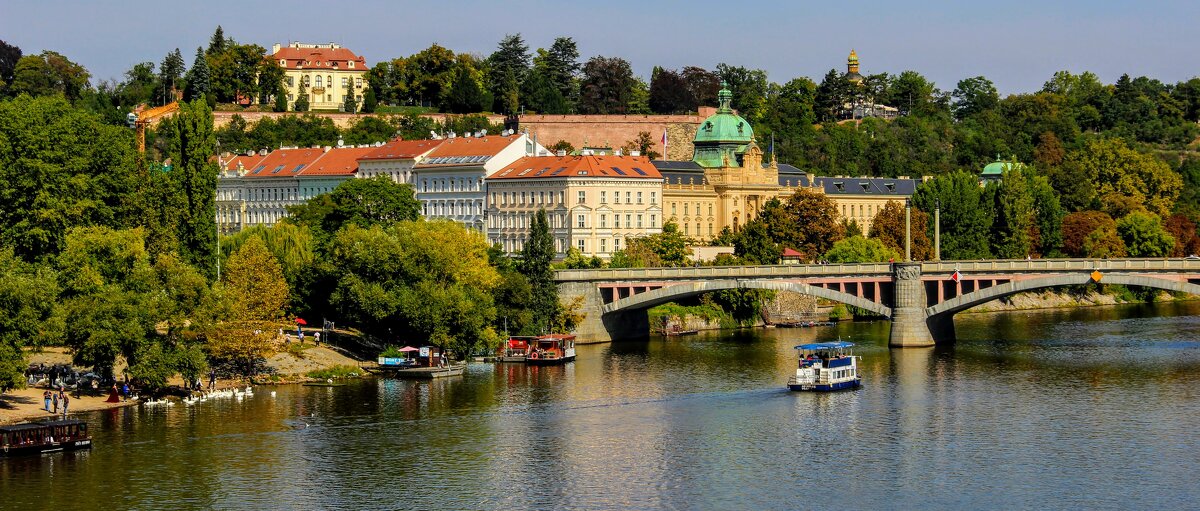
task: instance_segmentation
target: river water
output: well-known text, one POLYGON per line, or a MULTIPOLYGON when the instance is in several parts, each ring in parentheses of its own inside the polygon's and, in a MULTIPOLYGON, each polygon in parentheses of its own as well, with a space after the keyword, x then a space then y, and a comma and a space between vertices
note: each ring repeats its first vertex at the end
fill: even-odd
POLYGON ((810 329, 764 329, 581 347, 578 361, 558 368, 474 363, 463 377, 429 382, 369 378, 338 387, 258 387, 253 397, 160 408, 131 408, 80 415, 91 423, 96 447, 90 452, 0 461, 0 509, 900 509, 1027 508, 1060 509, 1196 508, 1200 498, 1200 302, 1055 311, 959 315, 957 344, 931 349, 888 350, 886 323, 860 323, 810 329), (865 388, 836 394, 791 393, 783 386, 794 365, 794 344, 840 337, 858 342, 865 388))

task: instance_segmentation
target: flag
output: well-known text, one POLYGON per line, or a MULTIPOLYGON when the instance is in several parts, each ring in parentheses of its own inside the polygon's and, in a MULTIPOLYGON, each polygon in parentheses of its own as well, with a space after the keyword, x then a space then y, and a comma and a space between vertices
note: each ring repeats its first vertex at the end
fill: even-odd
POLYGON ((663 159, 666 160, 668 159, 667 153, 668 154, 667 148, 668 140, 667 131, 664 127, 664 131, 662 135, 661 142, 663 146, 663 159))
POLYGON ((961 280, 962 276, 960 272, 956 269, 950 277, 951 280, 955 282, 959 282, 961 280))

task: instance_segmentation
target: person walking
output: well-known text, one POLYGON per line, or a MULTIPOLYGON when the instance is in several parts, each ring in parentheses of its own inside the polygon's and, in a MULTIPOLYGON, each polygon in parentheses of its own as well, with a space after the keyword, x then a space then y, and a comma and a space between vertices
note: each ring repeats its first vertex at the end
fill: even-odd
POLYGON ((216 374, 214 369, 210 369, 209 376, 209 391, 215 390, 216 374))
POLYGON ((44 402, 44 410, 48 412, 51 412, 52 393, 50 390, 46 390, 43 394, 44 402))

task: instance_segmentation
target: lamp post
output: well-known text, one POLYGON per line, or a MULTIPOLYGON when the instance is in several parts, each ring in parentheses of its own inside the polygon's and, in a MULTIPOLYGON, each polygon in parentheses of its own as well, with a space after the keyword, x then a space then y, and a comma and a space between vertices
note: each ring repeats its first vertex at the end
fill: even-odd
POLYGON ((905 204, 905 262, 911 262, 911 198, 907 198, 905 204))
POLYGON ((936 261, 940 261, 940 198, 935 198, 935 223, 934 242, 935 246, 934 259, 936 261))

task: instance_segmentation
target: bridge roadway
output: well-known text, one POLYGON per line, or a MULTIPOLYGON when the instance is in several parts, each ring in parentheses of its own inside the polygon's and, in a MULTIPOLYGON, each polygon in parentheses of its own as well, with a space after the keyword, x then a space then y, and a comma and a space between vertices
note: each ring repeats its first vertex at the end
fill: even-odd
POLYGON ((559 270, 555 277, 564 304, 582 298, 584 320, 577 330, 580 342, 604 342, 616 339, 644 337, 650 330, 645 310, 656 305, 722 289, 766 289, 790 291, 853 305, 876 313, 892 321, 890 344, 894 346, 926 346, 954 339, 952 315, 977 305, 1022 292, 1062 286, 1101 283, 1155 288, 1200 295, 1200 260, 1142 258, 1138 259, 1073 259, 985 260, 902 263, 646 268, 580 270, 559 270), (960 274, 957 280, 950 278, 956 271, 960 274))

